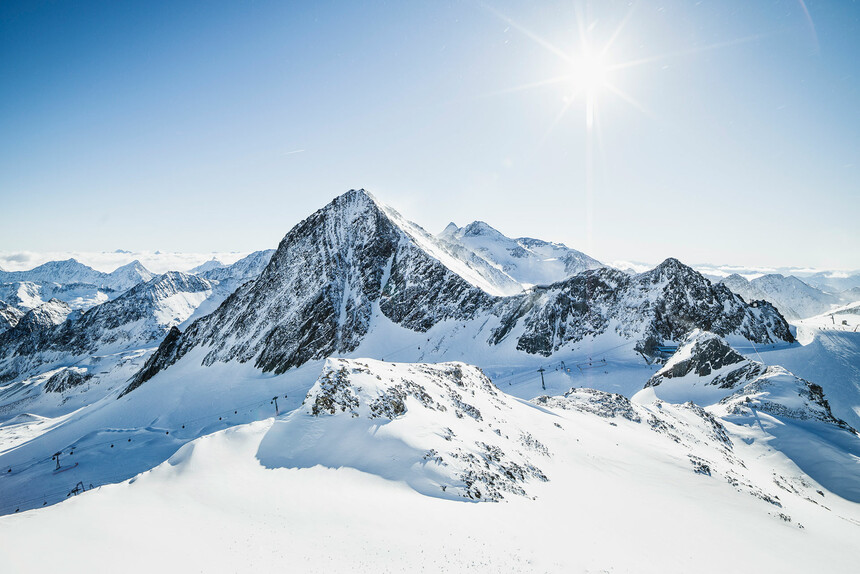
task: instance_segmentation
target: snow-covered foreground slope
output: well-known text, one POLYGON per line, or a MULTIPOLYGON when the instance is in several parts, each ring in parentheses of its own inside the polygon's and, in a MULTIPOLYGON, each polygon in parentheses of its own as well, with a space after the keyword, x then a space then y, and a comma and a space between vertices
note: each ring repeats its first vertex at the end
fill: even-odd
MULTIPOLYGON (((305 397, 290 400, 289 413, 244 424, 220 431, 211 420, 196 429, 217 431, 185 444, 178 421, 168 414, 151 420, 150 434, 177 451, 166 462, 132 480, 79 494, 56 506, 0 518, 0 569, 25 572, 66 568, 133 571, 234 571, 288 569, 300 571, 540 571, 723 572, 727 571, 852 572, 856 569, 855 543, 860 529, 860 505, 845 501, 811 479, 752 426, 722 421, 695 405, 676 405, 641 396, 638 402, 596 391, 574 390, 564 396, 521 401, 492 388, 475 368, 460 364, 406 365, 358 359, 329 361, 305 397), (486 502, 492 486, 501 496, 496 504, 486 502), (51 540, 51 552, 43 551, 46 538, 51 540)), ((180 389, 157 382, 102 408, 104 417, 131 416, 128 425, 152 416, 159 392, 175 398, 180 389)), ((274 389, 249 388, 241 367, 215 366, 216 384, 234 399, 274 389)), ((127 435, 117 429, 99 439, 115 440, 113 451, 104 443, 102 457, 120 468, 152 448, 115 452, 127 435)), ((212 400, 202 383, 191 383, 198 403, 212 400)), ((89 461, 51 478, 72 481, 89 461)), ((187 419, 201 407, 189 401, 187 419)), ((289 374, 269 378, 285 382, 289 374)))

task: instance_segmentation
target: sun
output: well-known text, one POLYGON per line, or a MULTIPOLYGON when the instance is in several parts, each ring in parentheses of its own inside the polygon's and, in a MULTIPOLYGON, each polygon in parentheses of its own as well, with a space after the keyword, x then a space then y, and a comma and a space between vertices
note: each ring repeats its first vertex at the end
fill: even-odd
POLYGON ((588 49, 577 56, 572 58, 569 81, 572 87, 577 91, 582 91, 588 96, 595 96, 607 86, 607 78, 610 66, 605 57, 599 52, 588 49))

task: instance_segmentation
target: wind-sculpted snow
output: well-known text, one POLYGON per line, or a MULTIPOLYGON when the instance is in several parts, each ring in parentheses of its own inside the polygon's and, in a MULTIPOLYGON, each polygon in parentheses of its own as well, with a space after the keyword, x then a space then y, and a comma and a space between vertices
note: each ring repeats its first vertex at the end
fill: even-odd
POLYGON ((539 467, 551 454, 543 444, 512 419, 518 411, 526 409, 508 396, 500 393, 479 369, 462 363, 420 364, 398 364, 369 360, 330 359, 300 408, 284 420, 276 422, 261 444, 258 456, 266 467, 308 468, 319 464, 332 468, 351 467, 392 480, 404 481, 417 491, 430 496, 477 501, 498 501, 512 495, 527 496, 530 484, 549 480, 539 467))
POLYGON ((171 327, 183 322, 206 297, 213 287, 212 283, 204 279, 176 272, 170 272, 138 285, 119 297, 90 309, 72 319, 65 320, 70 310, 66 304, 59 301, 52 301, 29 312, 12 328, 0 334, 0 381, 8 381, 37 368, 57 362, 61 363, 85 354, 113 352, 158 343, 171 327))
POLYGON ((564 347, 569 349, 586 338, 613 332, 631 341, 640 352, 651 354, 655 345, 681 339, 692 329, 703 328, 764 343, 792 340, 786 321, 767 302, 749 305, 722 285, 713 285, 696 272, 671 258, 650 272, 634 277, 608 267, 586 271, 565 281, 511 297, 492 296, 457 273, 473 274, 422 230, 360 190, 353 190, 339 197, 290 230, 259 277, 237 290, 214 312, 190 325, 170 347, 169 356, 157 352, 146 369, 132 380, 134 387, 181 358, 193 347, 206 348, 204 365, 229 361, 252 362, 262 370, 280 373, 309 361, 354 352, 361 343, 375 338, 375 315, 418 334, 445 324, 449 332, 472 324, 475 346, 495 348, 515 338, 512 346, 524 354, 550 356, 564 347))

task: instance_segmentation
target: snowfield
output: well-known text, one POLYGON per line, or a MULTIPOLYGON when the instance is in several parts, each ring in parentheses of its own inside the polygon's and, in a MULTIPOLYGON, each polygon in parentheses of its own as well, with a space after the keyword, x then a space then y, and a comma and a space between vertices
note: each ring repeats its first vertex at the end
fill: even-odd
POLYGON ((0 562, 5 571, 41 571, 45 569, 221 572, 287 568, 303 571, 547 571, 712 572, 757 570, 855 572, 855 543, 860 530, 860 507, 821 488, 752 426, 721 423, 698 407, 664 403, 651 396, 632 402, 618 395, 581 391, 528 403, 495 390, 476 369, 463 364, 423 365, 340 359, 329 362, 299 408, 275 417, 238 425, 188 442, 156 468, 127 481, 80 494, 57 506, 0 518, 3 551, 0 562), (466 476, 471 465, 483 474, 482 489, 505 474, 504 465, 540 466, 513 489, 499 489, 498 503, 468 495, 466 476), (51 538, 51 552, 44 552, 45 532, 63 533, 51 538))

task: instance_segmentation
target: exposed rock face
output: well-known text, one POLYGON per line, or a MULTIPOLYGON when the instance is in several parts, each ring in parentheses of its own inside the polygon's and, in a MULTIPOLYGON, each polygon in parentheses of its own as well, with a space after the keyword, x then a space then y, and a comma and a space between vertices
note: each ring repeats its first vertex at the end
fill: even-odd
POLYGON ((683 377, 691 373, 701 377, 706 377, 714 371, 720 370, 727 366, 745 364, 749 361, 733 349, 721 338, 711 333, 696 330, 690 335, 676 354, 647 382, 646 387, 659 385, 664 379, 683 377))
POLYGON ((25 312, 3 301, 0 301, 0 333, 1 333, 16 326, 20 319, 24 316, 25 312))
POLYGON ((705 331, 695 330, 690 334, 664 366, 653 375, 645 385, 646 387, 655 387, 670 379, 679 379, 689 376, 704 384, 726 389, 732 389, 749 382, 768 371, 769 367, 746 358, 733 349, 718 335, 705 331))
POLYGON ((48 330, 64 322, 72 310, 65 302, 54 299, 51 300, 27 312, 18 322, 15 328, 19 332, 32 334, 48 330))
POLYGON ((153 357, 152 368, 132 378, 135 385, 184 356, 193 347, 206 346, 205 365, 227 360, 251 361, 260 369, 280 373, 311 360, 352 352, 372 331, 372 317, 375 307, 390 321, 415 332, 424 332, 446 320, 467 321, 490 325, 480 334, 489 345, 497 345, 522 328, 515 347, 524 352, 548 356, 565 346, 611 329, 637 342, 637 348, 646 353, 663 340, 679 340, 694 328, 707 328, 721 334, 736 334, 761 343, 792 339, 786 321, 767 303, 750 306, 722 285, 714 286, 695 271, 672 258, 651 271, 634 277, 610 268, 592 269, 562 282, 510 297, 494 297, 461 277, 452 267, 462 270, 463 261, 451 259, 448 252, 428 240, 424 231, 416 228, 362 190, 353 190, 339 197, 290 230, 259 277, 237 290, 214 312, 189 326, 164 355, 153 357))
POLYGON ((211 347, 204 363, 237 359, 243 362, 253 360, 260 369, 279 373, 310 360, 354 350, 368 331, 373 304, 378 304, 382 312, 392 320, 410 329, 423 332, 439 321, 451 318, 469 319, 482 309, 489 309, 496 299, 471 285, 422 250, 380 209, 369 195, 362 191, 352 191, 340 197, 296 226, 284 239, 261 275, 230 296, 218 310, 191 325, 178 341, 174 355, 178 359, 197 344, 211 347))
POLYGON ((72 367, 61 370, 50 377, 45 384, 45 392, 59 393, 79 386, 93 377, 84 369, 80 369, 72 367))
POLYGON ((722 335, 735 334, 759 343, 794 340, 783 317, 768 303, 760 302, 752 306, 723 286, 713 285, 698 273, 675 259, 668 259, 653 270, 634 276, 609 268, 587 271, 558 284, 539 288, 519 299, 518 303, 510 313, 503 316, 501 327, 494 332, 491 343, 497 343, 506 337, 519 320, 523 320, 526 330, 519 340, 517 348, 526 352, 548 356, 565 345, 606 331, 612 323, 619 334, 637 340, 636 349, 649 355, 661 341, 678 341, 695 329, 706 329, 722 335))

